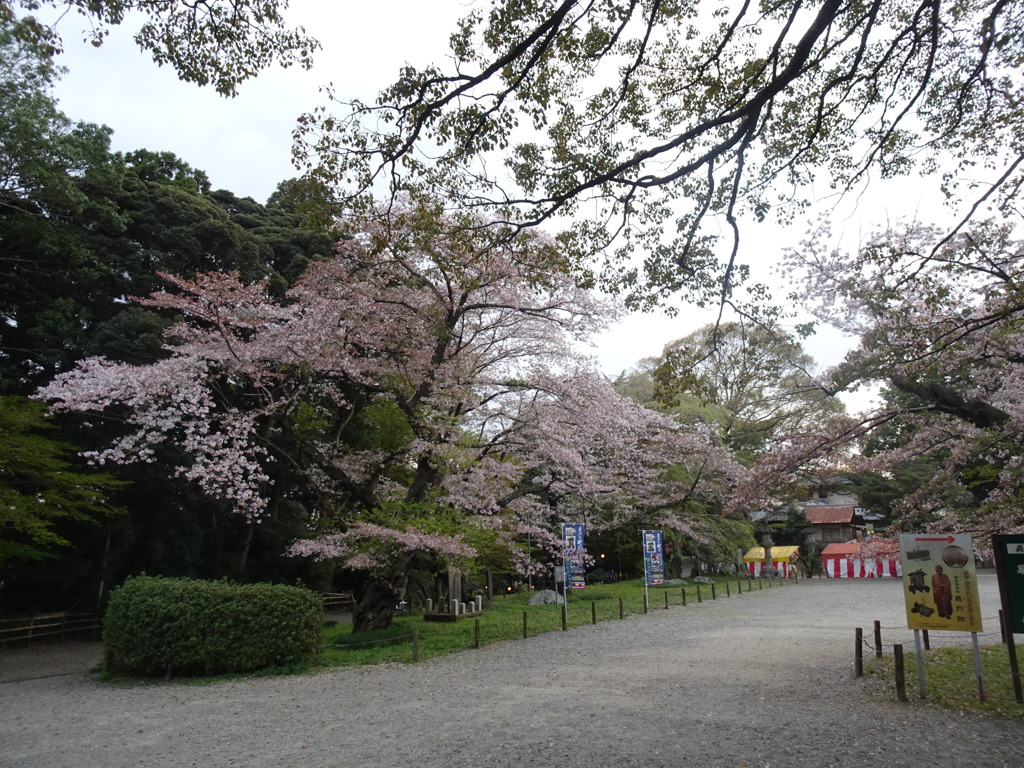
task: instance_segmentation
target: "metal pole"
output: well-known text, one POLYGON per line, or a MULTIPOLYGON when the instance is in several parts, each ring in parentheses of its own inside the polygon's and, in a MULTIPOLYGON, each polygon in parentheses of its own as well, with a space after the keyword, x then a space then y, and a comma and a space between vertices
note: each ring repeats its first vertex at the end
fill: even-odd
POLYGON ((984 682, 983 671, 977 632, 971 632, 974 660, 975 661, 976 675, 978 686, 978 696, 980 702, 985 702, 986 698, 984 686, 984 682))
POLYGON ((567 578, 563 583, 563 599, 562 622, 562 627, 563 631, 568 631, 568 612, 567 593, 568 595, 567 578))
POLYGON ((921 699, 926 699, 926 691, 923 652, 920 630, 913 629, 914 637, 917 667, 919 682, 919 688, 921 699))

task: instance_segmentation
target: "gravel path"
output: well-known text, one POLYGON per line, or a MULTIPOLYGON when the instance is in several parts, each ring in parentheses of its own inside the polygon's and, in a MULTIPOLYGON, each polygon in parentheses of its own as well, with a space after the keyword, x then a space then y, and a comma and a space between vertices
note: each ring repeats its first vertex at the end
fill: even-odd
MULTIPOLYGON (((0 683, 0 766, 5 768, 242 766, 311 767, 412 766, 430 768, 681 766, 755 768, 872 766, 902 768, 1024 766, 1024 723, 872 698, 862 681, 852 677, 854 628, 880 619, 890 644, 908 639, 899 582, 891 580, 815 580, 628 619, 552 633, 416 664, 333 670, 309 676, 247 679, 201 686, 167 683, 116 685, 97 682, 86 671, 0 683)), ((986 630, 992 632, 999 605, 993 574, 979 576, 986 630)), ((5 678, 18 677, 7 663, 5 678)))

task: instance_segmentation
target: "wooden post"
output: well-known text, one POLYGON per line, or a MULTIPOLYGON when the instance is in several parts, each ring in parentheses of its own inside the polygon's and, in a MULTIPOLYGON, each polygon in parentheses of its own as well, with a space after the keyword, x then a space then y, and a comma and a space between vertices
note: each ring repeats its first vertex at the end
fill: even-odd
POLYGON ((712 600, 716 600, 717 599, 716 588, 716 584, 712 582, 711 586, 711 590, 712 600))
POLYGON ((904 662, 903 649, 902 644, 893 645, 895 670, 895 680, 897 699, 902 702, 908 701, 906 692, 904 662))
POLYGON ((855 630, 855 677, 859 677, 863 676, 863 632, 862 628, 858 627, 855 630))
POLYGON ((882 649, 882 642, 880 621, 876 620, 874 622, 874 632, 875 654, 876 658, 881 658, 883 652, 882 649))
POLYGON ((727 577, 725 580, 726 591, 727 593, 727 597, 731 597, 731 592, 729 582, 727 577))
POLYGON ((645 592, 643 603, 643 613, 646 614, 649 612, 649 597, 645 592))
POLYGON ((696 586, 697 593, 698 603, 702 603, 702 599, 701 586, 699 582, 696 586))
POLYGON ((563 599, 562 620, 562 631, 567 631, 568 629, 567 601, 567 597, 563 599))
POLYGON ((524 610, 523 615, 523 636, 525 640, 528 636, 528 612, 524 610))
POLYGON ((624 602, 621 596, 619 599, 619 615, 620 619, 624 619, 624 602))
POLYGON ((687 603, 686 589, 684 586, 682 589, 681 587, 682 602, 682 606, 686 607, 687 603))
POLYGON ((596 601, 592 601, 591 604, 592 624, 597 625, 597 620, 596 601))
POLYGON ((667 591, 665 591, 664 594, 665 609, 668 610, 669 608, 669 595, 667 591))
POLYGON ((419 638, 417 629, 413 627, 412 632, 411 646, 412 652, 412 661, 416 663, 419 659, 419 638))
POLYGON ((1022 691, 1021 677, 1015 646, 1014 636, 1012 631, 1008 631, 1006 644, 1009 658, 1009 663, 1014 690, 1016 703, 1020 704, 1024 704, 1024 691, 1022 691))
POLYGON ((742 589, 742 579, 739 575, 737 578, 738 594, 742 595, 743 590, 742 589))
POLYGON ((481 628, 480 619, 476 618, 474 621, 474 648, 478 650, 481 646, 481 628))
POLYGON ((758 583, 759 587, 759 591, 763 589, 762 581, 759 579, 757 583, 758 583))

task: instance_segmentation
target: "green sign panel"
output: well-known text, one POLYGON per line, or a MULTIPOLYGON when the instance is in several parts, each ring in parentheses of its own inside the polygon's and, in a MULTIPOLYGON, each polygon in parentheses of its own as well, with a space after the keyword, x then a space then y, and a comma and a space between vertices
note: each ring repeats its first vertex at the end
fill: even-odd
POLYGON ((1013 633, 1024 634, 1024 535, 1000 535, 992 537, 997 565, 1001 564, 999 573, 1004 599, 1004 610, 1009 610, 1013 633))

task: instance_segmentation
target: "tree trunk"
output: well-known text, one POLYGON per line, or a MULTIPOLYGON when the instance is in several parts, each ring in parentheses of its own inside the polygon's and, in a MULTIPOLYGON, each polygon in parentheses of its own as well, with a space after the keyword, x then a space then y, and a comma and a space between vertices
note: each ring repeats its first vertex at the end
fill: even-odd
POLYGON ((386 629, 391 625, 398 602, 403 598, 412 564, 412 557, 404 557, 385 574, 373 576, 368 580, 361 599, 355 610, 352 633, 356 633, 386 629))

